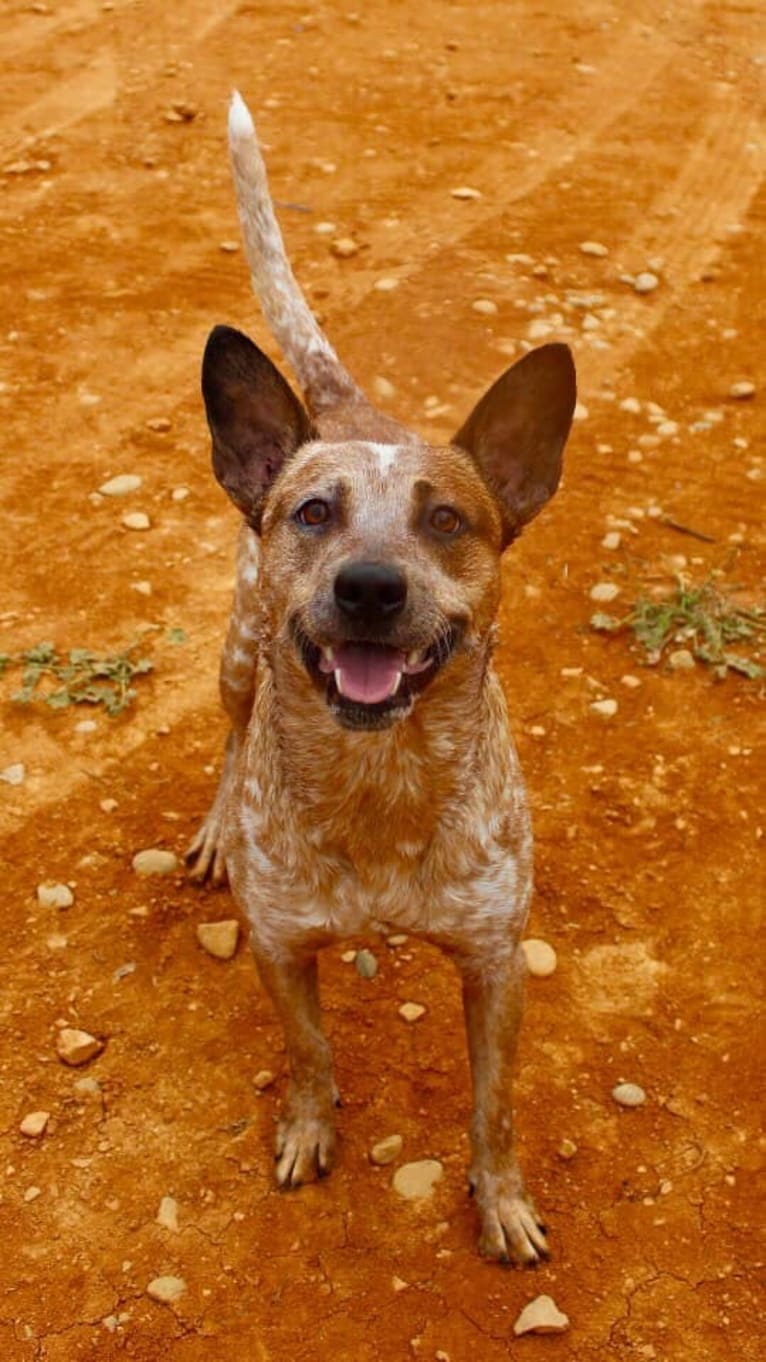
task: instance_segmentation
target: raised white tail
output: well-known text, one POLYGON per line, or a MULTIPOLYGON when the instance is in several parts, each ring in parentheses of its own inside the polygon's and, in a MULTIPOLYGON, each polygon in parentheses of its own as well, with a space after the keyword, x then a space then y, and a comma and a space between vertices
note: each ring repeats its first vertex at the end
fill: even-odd
POLYGON ((238 92, 233 93, 229 113, 229 143, 239 216, 253 287, 271 331, 298 376, 310 410, 319 412, 358 393, 357 386, 338 358, 311 311, 290 267, 268 187, 268 181, 251 114, 238 92))

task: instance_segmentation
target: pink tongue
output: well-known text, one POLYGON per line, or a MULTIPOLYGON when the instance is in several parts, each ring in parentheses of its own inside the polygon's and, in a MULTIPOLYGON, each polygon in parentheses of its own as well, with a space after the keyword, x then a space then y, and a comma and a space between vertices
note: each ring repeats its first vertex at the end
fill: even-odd
POLYGON ((394 692, 398 677, 405 668, 405 658, 403 653, 391 648, 345 644, 336 648, 332 664, 339 692, 348 699, 367 704, 378 703, 390 697, 394 692))

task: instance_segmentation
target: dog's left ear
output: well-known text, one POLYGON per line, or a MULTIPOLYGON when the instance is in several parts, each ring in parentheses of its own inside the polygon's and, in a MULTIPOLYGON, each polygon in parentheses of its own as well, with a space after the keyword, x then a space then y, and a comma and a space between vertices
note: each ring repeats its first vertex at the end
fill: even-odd
POLYGON ((504 511, 504 548, 553 495, 560 481, 563 451, 573 417, 576 399, 576 376, 571 352, 567 346, 556 342, 531 351, 509 369, 491 386, 452 441, 472 455, 504 511))
POLYGON ((202 391, 213 444, 212 457, 216 477, 251 525, 259 531, 264 496, 288 457, 313 434, 309 416, 275 366, 244 334, 226 326, 216 326, 209 336, 202 362, 202 391))

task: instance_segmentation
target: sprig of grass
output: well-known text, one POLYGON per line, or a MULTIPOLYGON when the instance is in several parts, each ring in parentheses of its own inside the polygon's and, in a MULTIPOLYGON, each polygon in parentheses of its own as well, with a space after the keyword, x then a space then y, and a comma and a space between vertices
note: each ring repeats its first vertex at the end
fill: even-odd
POLYGON ((22 667, 21 688, 10 698, 25 705, 41 698, 50 708, 61 709, 73 704, 101 705, 109 715, 116 716, 128 708, 135 696, 131 680, 152 671, 152 664, 147 658, 133 658, 133 647, 119 653, 102 656, 82 648, 71 649, 66 657, 58 653, 54 643, 45 641, 15 656, 6 654, 0 655, 0 676, 9 667, 18 666, 22 667))
POLYGON ((657 665, 670 645, 686 646, 696 659, 712 667, 718 677, 723 678, 731 670, 754 680, 766 676, 766 668, 757 661, 766 642, 766 610, 758 607, 747 608, 736 605, 709 581, 694 587, 679 579, 674 593, 657 600, 638 598, 628 615, 621 619, 599 612, 591 617, 591 627, 600 632, 615 633, 630 630, 646 651, 648 664, 657 665), (747 655, 731 651, 731 645, 751 644, 747 655))

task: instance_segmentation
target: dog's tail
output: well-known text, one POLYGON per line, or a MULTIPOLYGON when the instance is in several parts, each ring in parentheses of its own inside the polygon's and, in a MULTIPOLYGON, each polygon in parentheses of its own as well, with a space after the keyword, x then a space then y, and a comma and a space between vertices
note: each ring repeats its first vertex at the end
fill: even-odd
POLYGON ((290 267, 269 191, 266 173, 251 114, 238 92, 232 95, 229 113, 229 144, 239 215, 253 287, 271 331, 294 369, 303 388, 310 410, 321 411, 358 393, 357 385, 341 363, 312 313, 290 267))

